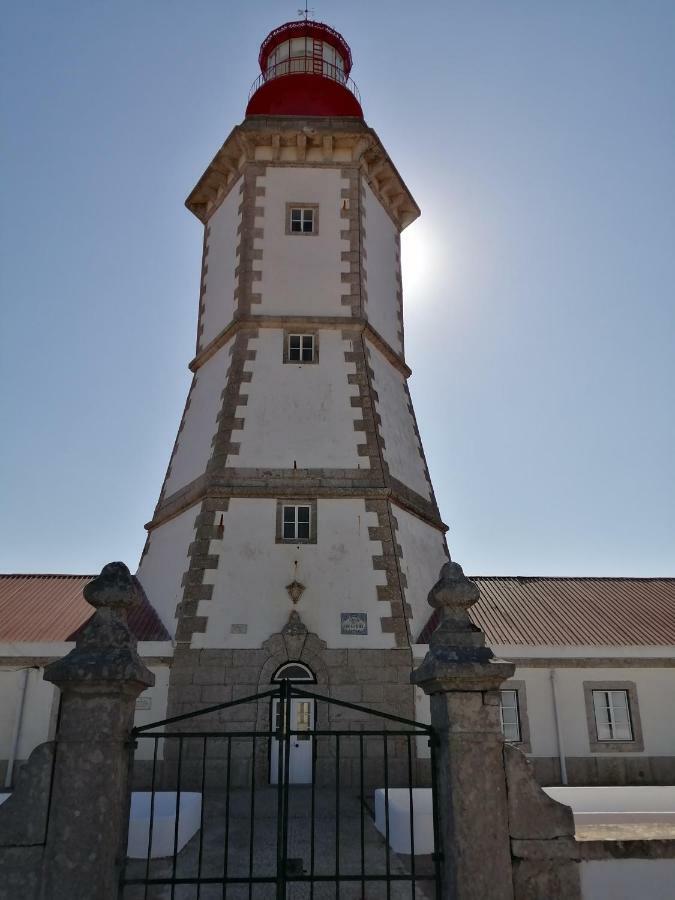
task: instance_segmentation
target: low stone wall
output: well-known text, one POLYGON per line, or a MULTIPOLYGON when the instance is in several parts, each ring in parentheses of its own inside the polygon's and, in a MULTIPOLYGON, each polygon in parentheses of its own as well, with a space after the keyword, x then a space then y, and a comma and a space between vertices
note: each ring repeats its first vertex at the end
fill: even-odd
MULTIPOLYGON (((605 785, 611 786, 630 785, 675 785, 675 756, 619 755, 603 755, 583 757, 566 757, 567 780, 570 786, 582 786, 605 785)), ((538 783, 545 786, 561 784, 560 763, 558 757, 535 757, 529 756, 538 783)))
POLYGON ((0 900, 34 900, 38 892, 46 834, 55 745, 51 742, 38 745, 18 774, 16 786, 11 795, 0 807, 0 900))
POLYGON ((582 900, 605 900, 610 897, 614 900, 634 900, 638 897, 642 900, 671 900, 675 891, 675 840, 597 841, 579 842, 578 847, 582 900))

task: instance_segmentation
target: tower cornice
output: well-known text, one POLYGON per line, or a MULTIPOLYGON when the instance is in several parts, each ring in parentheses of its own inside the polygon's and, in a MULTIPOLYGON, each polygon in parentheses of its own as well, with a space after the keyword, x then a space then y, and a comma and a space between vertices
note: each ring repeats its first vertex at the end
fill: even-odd
POLYGON ((407 378, 412 375, 412 371, 403 359, 366 318, 346 316, 292 316, 250 315, 235 318, 207 345, 190 361, 188 368, 194 373, 219 351, 239 330, 247 328, 299 328, 303 327, 322 328, 334 328, 359 334, 363 333, 380 351, 397 370, 407 378))
POLYGON ((358 118, 304 117, 255 117, 246 119, 233 129, 186 200, 186 207, 205 225, 218 208, 249 163, 265 163, 271 165, 344 167, 351 165, 357 166, 400 232, 420 215, 420 209, 387 153, 375 131, 358 118))

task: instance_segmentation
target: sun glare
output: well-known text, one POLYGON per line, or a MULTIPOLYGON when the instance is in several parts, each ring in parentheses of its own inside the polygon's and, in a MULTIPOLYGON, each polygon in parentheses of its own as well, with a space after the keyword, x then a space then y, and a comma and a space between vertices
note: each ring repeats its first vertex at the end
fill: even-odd
POLYGON ((401 235, 401 253, 403 288, 407 301, 423 302, 428 295, 436 273, 440 264, 447 266, 448 260, 439 258, 440 248, 437 243, 430 236, 428 223, 418 221, 410 225, 401 235))

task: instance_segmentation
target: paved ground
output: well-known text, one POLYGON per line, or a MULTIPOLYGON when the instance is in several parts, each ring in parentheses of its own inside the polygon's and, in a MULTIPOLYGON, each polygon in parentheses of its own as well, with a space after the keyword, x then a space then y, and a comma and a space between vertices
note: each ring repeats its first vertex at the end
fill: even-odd
MULTIPOLYGON (((268 900, 276 899, 277 831, 277 789, 267 787, 256 790, 253 823, 253 852, 251 857, 251 798, 248 791, 233 791, 230 795, 230 824, 227 842, 227 874, 229 878, 269 878, 270 883, 222 885, 226 853, 225 815, 226 799, 224 792, 210 792, 204 802, 205 827, 185 847, 176 860, 176 878, 212 878, 221 880, 219 884, 177 885, 173 890, 167 885, 148 887, 126 886, 124 900, 268 900)), ((387 900, 420 899, 434 896, 431 882, 412 882, 410 859, 387 851, 368 809, 363 808, 363 867, 368 874, 385 875, 388 863, 390 874, 405 879, 391 882, 361 881, 362 864, 361 835, 362 808, 359 798, 345 792, 340 795, 339 834, 336 829, 336 800, 334 791, 316 790, 313 853, 315 875, 334 879, 338 857, 340 874, 355 877, 355 881, 324 881, 311 884, 289 883, 286 890, 286 900, 322 900, 326 898, 387 900)), ((289 788, 289 838, 288 855, 298 871, 310 874, 312 866, 311 792, 309 787, 296 786, 289 788)), ((170 858, 150 862, 149 878, 170 878, 173 864, 170 858)), ((145 861, 129 860, 127 878, 145 877, 145 861)), ((432 874, 430 857, 415 857, 415 875, 432 874)))

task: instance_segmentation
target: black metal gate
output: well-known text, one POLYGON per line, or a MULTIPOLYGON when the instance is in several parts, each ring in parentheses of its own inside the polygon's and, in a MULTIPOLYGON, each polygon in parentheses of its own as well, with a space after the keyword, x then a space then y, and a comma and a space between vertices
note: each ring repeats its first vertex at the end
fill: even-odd
POLYGON ((143 766, 151 790, 133 793, 128 858, 121 877, 120 896, 124 900, 278 898, 432 898, 440 898, 440 861, 433 757, 436 744, 431 726, 347 702, 325 697, 286 681, 268 691, 136 728, 132 731, 136 748, 146 748, 134 765, 143 766), (412 791, 419 783, 418 742, 427 745, 425 778, 432 780, 430 790, 412 791), (312 763, 298 769, 294 756, 297 751, 312 763), (299 721, 292 721, 291 709, 299 709, 299 721), (305 704, 313 704, 311 718, 305 704))

